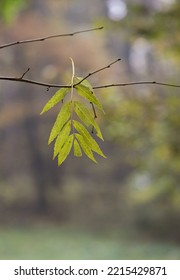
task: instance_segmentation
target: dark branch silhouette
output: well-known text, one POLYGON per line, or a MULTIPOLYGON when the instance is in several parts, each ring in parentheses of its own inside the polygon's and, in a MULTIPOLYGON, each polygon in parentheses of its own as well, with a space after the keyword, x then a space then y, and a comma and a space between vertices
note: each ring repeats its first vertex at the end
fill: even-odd
MULTIPOLYGON (((38 38, 19 41, 13 42, 3 45, 0 46, 0 49, 6 48, 11 46, 23 44, 27 43, 31 43, 43 41, 50 39, 61 37, 73 36, 77 34, 94 31, 103 29, 102 25, 101 27, 77 31, 76 32, 60 34, 54 35, 38 38)), ((46 87, 48 91, 51 88, 70 88, 73 86, 71 85, 52 84, 48 83, 42 82, 29 79, 25 79, 24 76, 30 71, 30 67, 19 77, 6 77, 0 76, 0 80, 4 80, 9 81, 26 83, 34 85, 46 87)), ((93 89, 98 89, 114 87, 119 87, 137 85, 157 85, 173 87, 180 87, 180 85, 171 84, 167 83, 152 81, 137 81, 139 82, 118 83, 104 85, 94 86, 93 89)), ((118 59, 103 67, 91 72, 83 78, 78 83, 74 84, 74 87, 83 82, 84 80, 97 73, 111 67, 114 64, 120 61, 121 60, 119 57, 118 59)))
MULTIPOLYGON (((19 78, 15 77, 1 77, 0 75, 0 80, 12 81, 16 82, 20 82, 27 83, 48 88, 48 89, 53 88, 69 88, 73 87, 71 85, 53 84, 27 79, 24 78, 25 74, 31 69, 28 68, 19 78)), ((100 85, 94 86, 93 89, 98 89, 114 87, 120 87, 138 85, 158 85, 172 87, 180 88, 180 85, 173 84, 161 82, 153 81, 139 81, 135 82, 119 83, 100 85)), ((83 82, 84 80, 97 73, 111 67, 114 64, 121 60, 122 59, 118 59, 116 60, 104 67, 98 69, 90 73, 83 78, 82 79, 82 80, 75 84, 74 83, 74 87, 83 82)))
POLYGON ((19 79, 23 79, 23 78, 26 74, 27 73, 31 70, 30 69, 29 67, 22 75, 19 79))
POLYGON ((180 88, 180 85, 166 83, 153 81, 139 81, 137 82, 120 83, 110 84, 104 85, 94 86, 93 89, 100 89, 104 88, 117 87, 129 86, 138 85, 158 85, 172 87, 180 88))
POLYGON ((41 82, 33 80, 21 78, 20 76, 20 78, 14 77, 0 77, 0 80, 12 81, 17 82, 27 83, 39 86, 42 86, 50 89, 51 88, 71 88, 71 86, 69 85, 67 85, 53 84, 41 82))
MULTIPOLYGON (((28 83, 41 86, 47 87, 48 89, 53 88, 69 88, 73 87, 70 85, 66 85, 52 84, 36 81, 28 79, 24 79, 25 74, 31 69, 29 67, 19 78, 15 77, 0 77, 0 80, 5 80, 19 82, 28 83)), ((83 82, 84 80, 93 75, 96 73, 97 73, 111 67, 114 64, 121 60, 122 59, 117 59, 106 66, 92 72, 85 76, 82 80, 75 84, 74 83, 74 87, 83 82)))
POLYGON ((74 85, 75 86, 76 86, 84 81, 84 80, 97 73, 111 67, 112 65, 120 61, 121 60, 119 57, 118 59, 114 61, 108 65, 92 72, 85 76, 84 78, 74 85))
POLYGON ((68 33, 53 35, 39 38, 23 40, 19 41, 17 41, 6 44, 0 46, 0 49, 6 48, 11 46, 23 44, 27 43, 31 43, 43 41, 55 38, 64 37, 73 36, 77 34, 88 32, 99 30, 102 30, 103 29, 102 25, 101 27, 99 27, 91 29, 77 31, 72 33, 68 33))

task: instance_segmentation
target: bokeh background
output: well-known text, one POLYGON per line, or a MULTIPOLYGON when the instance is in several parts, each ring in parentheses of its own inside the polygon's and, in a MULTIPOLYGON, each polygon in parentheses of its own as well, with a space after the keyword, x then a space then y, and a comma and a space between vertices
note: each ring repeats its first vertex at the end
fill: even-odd
MULTIPOLYGON (((0 81, 0 259, 180 259, 180 92, 179 88, 154 85, 139 85, 99 89, 95 92, 103 104, 106 116, 98 112, 98 118, 105 140, 101 145, 108 159, 97 158, 100 163, 94 164, 85 157, 78 159, 71 155, 59 169, 56 161, 52 161, 53 147, 47 145, 49 133, 59 109, 58 105, 43 116, 39 115, 45 103, 54 94, 55 90, 16 82, 0 81)), ((79 0, 0 0, 0 45, 19 40, 28 39, 64 33, 71 33, 80 30, 104 26, 103 30, 80 34, 72 37, 64 37, 31 44, 18 45, 0 50, 0 76, 12 76, 19 77, 29 68, 26 78, 51 83, 69 83, 71 76, 70 56, 74 59, 77 76, 83 76, 106 65, 120 57, 122 61, 89 78, 93 86, 115 83, 124 83, 140 81, 155 81, 178 84, 180 71, 180 0, 93 0, 89 1, 79 0)))

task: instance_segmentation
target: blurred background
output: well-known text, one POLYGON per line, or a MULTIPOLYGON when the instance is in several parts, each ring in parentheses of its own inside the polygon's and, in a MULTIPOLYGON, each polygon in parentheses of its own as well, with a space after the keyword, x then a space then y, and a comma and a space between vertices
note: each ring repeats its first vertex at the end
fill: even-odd
MULTIPOLYGON (((85 157, 78 159, 70 155, 63 165, 58 168, 56 160, 52 161, 53 147, 47 145, 50 131, 59 109, 59 104, 43 116, 39 115, 45 103, 54 94, 56 90, 16 82, 0 81, 0 259, 180 259, 180 88, 151 85, 116 87, 96 90, 96 94, 103 104, 106 114, 105 116, 98 112, 98 118, 105 140, 101 146, 108 159, 98 158, 99 164, 94 164, 85 157)), ((103 26, 103 30, 80 34, 72 37, 64 37, 37 43, 27 44, 0 49, 0 76, 12 76, 19 77, 29 68, 26 78, 51 83, 69 83, 71 76, 70 56, 74 59, 77 75, 82 76, 107 65, 118 58, 122 58, 120 62, 88 79, 93 86, 115 83, 124 83, 140 81, 154 81, 179 84, 180 64, 180 0, 93 0, 89 1, 79 0, 0 0, 0 45, 15 41, 71 32, 103 26)))

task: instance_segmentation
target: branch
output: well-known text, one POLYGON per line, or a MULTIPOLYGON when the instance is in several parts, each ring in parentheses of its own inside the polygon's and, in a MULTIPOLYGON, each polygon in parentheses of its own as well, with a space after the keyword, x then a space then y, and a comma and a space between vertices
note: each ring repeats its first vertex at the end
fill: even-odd
MULTIPOLYGON (((64 85, 52 84, 41 82, 36 81, 27 79, 24 79, 25 74, 31 69, 29 67, 26 72, 22 74, 19 78, 13 77, 0 77, 0 80, 4 80, 20 82, 28 83, 41 86, 47 87, 48 91, 51 88, 71 88, 72 86, 73 85, 64 85)), ((114 64, 121 60, 122 59, 117 59, 108 65, 92 72, 85 76, 82 80, 75 84, 73 86, 74 87, 81 83, 86 79, 91 76, 99 72, 104 70, 105 69, 109 68, 114 64)))
POLYGON ((99 89, 103 88, 118 87, 128 86, 139 85, 159 85, 171 87, 175 87, 180 88, 180 85, 165 83, 153 81, 138 81, 140 82, 135 82, 123 83, 111 84, 96 86, 93 87, 93 89, 99 89))
POLYGON ((30 70, 30 68, 28 68, 22 75, 19 79, 23 79, 23 78, 30 70))
MULTIPOLYGON (((71 85, 53 84, 41 82, 24 78, 25 74, 31 69, 28 68, 19 78, 15 77, 0 77, 0 80, 2 80, 18 82, 28 83, 31 84, 45 87, 49 89, 52 88, 70 88, 73 86, 71 85)), ((93 89, 98 89, 114 87, 132 86, 135 85, 158 85, 172 87, 180 88, 180 85, 165 83, 153 81, 137 81, 139 82, 120 83, 110 84, 95 86, 94 85, 93 89)), ((91 76, 105 69, 109 68, 114 64, 121 60, 122 59, 117 59, 108 65, 92 72, 85 76, 82 80, 77 83, 73 85, 74 87, 81 83, 86 79, 91 76)))
POLYGON ((67 85, 53 84, 41 82, 35 81, 36 80, 25 79, 21 77, 20 78, 14 77, 0 77, 0 80, 4 80, 18 82, 27 83, 31 84, 45 87, 50 88, 71 88, 70 84, 69 86, 67 85))
MULTIPOLYGON (((128 86, 137 85, 141 85, 152 84, 165 86, 174 87, 180 87, 180 85, 171 84, 158 82, 154 81, 139 81, 141 82, 137 82, 121 83, 111 84, 96 86, 93 87, 93 89, 99 89, 104 88, 117 87, 128 86)), ((119 58, 108 65, 92 72, 85 76, 84 78, 74 85, 75 86, 76 86, 84 81, 84 80, 97 73, 111 67, 114 64, 122 60, 119 58)))
POLYGON ((74 35, 82 33, 94 31, 103 29, 102 25, 101 27, 94 28, 92 29, 82 30, 71 33, 60 34, 48 36, 39 38, 31 39, 24 40, 20 41, 13 42, 3 45, 0 46, 0 49, 9 47, 11 46, 23 44, 27 43, 31 43, 43 41, 50 39, 62 37, 74 36, 74 35))
POLYGON ((78 85, 91 76, 99 72, 111 67, 112 65, 120 61, 121 59, 120 58, 114 61, 108 65, 92 72, 85 76, 84 78, 74 85, 75 86, 77 86, 78 85))
MULTIPOLYGON (((94 85, 93 89, 98 89, 114 87, 132 86, 135 85, 160 85, 164 86, 180 88, 180 85, 164 83, 160 82, 152 81, 141 81, 137 82, 121 83, 114 84, 111 84, 95 86, 94 85)), ((25 79, 21 77, 20 78, 12 77, 0 77, 0 80, 12 81, 17 82, 27 83, 31 84, 45 87, 50 88, 71 88, 71 85, 53 84, 41 82, 35 81, 36 80, 25 79)), ((82 82, 84 79, 82 81, 78 82, 78 84, 82 82)), ((74 85, 74 86, 75 87, 77 84, 74 85)))

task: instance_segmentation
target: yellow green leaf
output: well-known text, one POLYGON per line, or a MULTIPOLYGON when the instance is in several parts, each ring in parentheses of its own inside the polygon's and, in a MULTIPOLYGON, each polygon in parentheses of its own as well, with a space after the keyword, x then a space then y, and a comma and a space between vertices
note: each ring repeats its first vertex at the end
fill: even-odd
POLYGON ((58 90, 46 104, 40 114, 42 114, 46 112, 53 107, 59 102, 64 99, 64 98, 69 91, 71 89, 67 88, 62 88, 58 90))
POLYGON ((83 156, 82 155, 82 152, 79 144, 77 140, 75 138, 74 141, 74 156, 79 157, 83 156))
POLYGON ((58 157, 58 166, 60 166, 65 160, 69 154, 71 150, 74 138, 74 134, 72 134, 69 136, 68 137, 66 142, 59 152, 58 157))
POLYGON ((82 148, 84 152, 87 156, 88 157, 93 161, 96 163, 97 163, 96 159, 95 159, 91 149, 90 148, 86 142, 82 135, 78 134, 75 134, 75 136, 78 140, 80 145, 82 148))
POLYGON ((65 143, 66 142, 71 130, 71 120, 69 120, 64 126, 61 131, 59 135, 57 137, 55 141, 54 147, 54 151, 53 160, 56 157, 65 143))
POLYGON ((89 88, 81 84, 80 84, 76 86, 75 85, 75 89, 76 89, 78 94, 83 97, 85 98, 97 106, 100 110, 104 112, 102 105, 97 98, 89 88))
POLYGON ((70 101, 63 105, 59 113, 53 126, 49 137, 48 144, 50 144, 58 135, 65 124, 69 119, 71 115, 71 110, 72 102, 70 101))
POLYGON ((78 133, 80 133, 89 148, 101 156, 105 158, 106 158, 106 157, 100 148, 97 142, 95 141, 87 130, 80 122, 73 120, 73 124, 75 129, 76 129, 78 133))
POLYGON ((92 125, 95 129, 97 133, 97 136, 101 139, 103 140, 103 138, 100 128, 97 123, 92 116, 89 111, 82 103, 78 101, 74 101, 74 108, 76 113, 82 122, 84 122, 86 126, 92 125))

